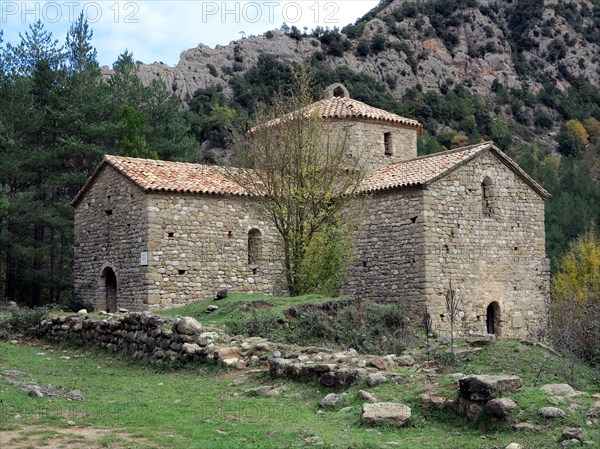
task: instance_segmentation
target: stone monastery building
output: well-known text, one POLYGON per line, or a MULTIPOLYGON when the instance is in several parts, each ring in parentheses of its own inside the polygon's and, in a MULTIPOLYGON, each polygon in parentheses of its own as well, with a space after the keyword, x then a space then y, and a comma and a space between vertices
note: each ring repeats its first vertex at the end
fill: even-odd
MULTIPOLYGON (((510 337, 524 337, 546 322, 549 293, 549 263, 545 253, 544 201, 549 194, 498 148, 488 142, 417 158, 417 139, 423 131, 419 123, 351 99, 343 86, 337 84, 326 90, 326 98, 310 106, 323 118, 326 130, 336 131, 341 125, 349 130, 350 151, 366 151, 371 169, 360 189, 366 212, 362 214, 355 264, 349 271, 342 293, 383 301, 401 301, 416 324, 425 309, 429 311, 438 330, 448 325, 445 297, 451 283, 461 304, 457 328, 464 332, 489 333, 510 337)), ((217 166, 106 156, 72 202, 75 207, 75 287, 77 296, 93 303, 98 309, 112 311, 122 307, 132 310, 178 305, 213 297, 219 289, 265 294, 281 291, 281 269, 276 257, 276 234, 270 224, 254 213, 251 196, 217 166)))

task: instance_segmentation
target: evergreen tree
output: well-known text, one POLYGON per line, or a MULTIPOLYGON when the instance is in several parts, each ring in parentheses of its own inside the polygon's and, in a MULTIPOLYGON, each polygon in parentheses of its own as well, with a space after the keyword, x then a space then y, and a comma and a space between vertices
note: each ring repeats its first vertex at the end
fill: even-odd
POLYGON ((73 211, 70 202, 105 153, 114 153, 122 142, 126 150, 140 156, 157 155, 167 158, 188 159, 196 157, 197 145, 189 134, 190 128, 177 104, 164 85, 144 86, 137 77, 137 71, 131 55, 126 52, 115 64, 115 75, 109 83, 103 81, 91 42, 92 34, 84 17, 80 16, 70 29, 63 48, 39 22, 30 26, 17 46, 0 44, 0 179, 0 292, 4 297, 31 306, 52 302, 66 302, 72 295, 73 231, 73 211))

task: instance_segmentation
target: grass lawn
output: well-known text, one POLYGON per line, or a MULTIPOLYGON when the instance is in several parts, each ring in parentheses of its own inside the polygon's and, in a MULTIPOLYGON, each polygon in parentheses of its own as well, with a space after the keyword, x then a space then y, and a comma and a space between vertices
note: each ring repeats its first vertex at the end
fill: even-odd
MULTIPOLYGON (((544 383, 565 381, 564 361, 541 349, 512 342, 501 342, 468 356, 457 369, 467 373, 514 373, 523 376, 526 387, 513 397, 522 409, 517 418, 547 425, 547 429, 540 431, 514 431, 505 424, 482 420, 470 423, 448 412, 422 407, 418 394, 430 390, 453 398, 456 388, 448 376, 431 377, 403 370, 404 381, 397 385, 389 383, 370 390, 384 401, 404 402, 412 408, 413 418, 410 426, 402 429, 364 427, 359 420, 361 402, 356 397, 357 386, 345 391, 341 405, 332 410, 319 411, 318 403, 329 390, 315 383, 303 384, 269 379, 264 373, 253 371, 229 371, 210 366, 189 367, 178 370, 160 370, 103 352, 44 344, 33 346, 0 342, 0 373, 10 370, 22 371, 24 375, 16 379, 81 390, 85 398, 83 402, 31 397, 0 377, 0 430, 11 437, 12 443, 1 444, 2 448, 56 447, 73 448, 96 447, 135 448, 294 448, 315 447, 342 448, 503 448, 511 442, 519 442, 529 448, 555 448, 560 446, 560 437, 563 426, 583 426, 588 432, 587 439, 600 443, 599 425, 587 425, 584 414, 597 399, 585 395, 574 399, 579 408, 558 422, 546 423, 536 414, 538 407, 551 405, 537 387, 544 383), (244 391, 260 385, 285 385, 284 395, 277 397, 248 396, 244 391), (66 427, 67 420, 75 421, 76 427, 66 427), (540 365, 549 357, 539 375, 540 365)), ((593 393, 598 393, 597 373, 577 365, 578 388, 593 393)), ((233 308, 236 298, 229 298, 233 308)))
POLYGON ((201 322, 209 324, 226 324, 237 319, 244 318, 253 310, 267 310, 274 315, 282 315, 285 310, 302 304, 323 302, 326 301, 339 301, 345 298, 332 298, 316 295, 306 295, 295 297, 279 297, 263 295, 252 295, 237 293, 232 293, 226 298, 218 301, 208 300, 195 302, 185 306, 162 310, 157 312, 157 314, 168 316, 191 316, 201 322), (206 308, 210 305, 217 305, 219 309, 209 314, 205 314, 206 308))

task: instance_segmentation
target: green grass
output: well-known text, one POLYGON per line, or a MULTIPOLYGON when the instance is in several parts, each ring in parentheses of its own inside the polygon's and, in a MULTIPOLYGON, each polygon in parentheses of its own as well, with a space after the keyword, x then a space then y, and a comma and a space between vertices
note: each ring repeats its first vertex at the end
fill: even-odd
POLYGON ((537 386, 549 383, 569 383, 575 388, 584 389, 600 389, 600 373, 586 365, 581 363, 572 363, 567 359, 535 346, 521 343, 517 341, 501 341, 484 350, 461 358, 457 370, 466 374, 475 373, 486 373, 501 372, 505 374, 512 374, 520 376, 524 381, 526 385, 537 386))
POLYGON ((231 293, 227 298, 217 301, 207 300, 195 302, 185 306, 168 309, 157 312, 158 314, 171 317, 180 316, 191 316, 201 322, 209 324, 227 324, 240 319, 247 317, 252 310, 267 310, 275 316, 281 316, 285 310, 298 305, 308 303, 315 303, 327 301, 337 301, 341 299, 337 298, 330 298, 317 295, 306 295, 295 297, 279 297, 263 295, 252 295, 237 293, 231 293), (204 314, 209 305, 217 305, 219 309, 209 314, 204 314))
MULTIPOLYGON (((431 389, 455 396, 455 385, 443 375, 436 379, 402 370, 403 380, 399 385, 388 383, 371 390, 383 401, 403 401, 413 409, 412 425, 403 429, 380 428, 368 429, 360 424, 360 402, 356 397, 357 386, 343 392, 343 403, 333 410, 318 414, 318 402, 329 391, 315 383, 303 384, 270 380, 262 373, 228 371, 209 366, 196 366, 175 371, 159 370, 99 351, 82 351, 62 346, 33 347, 0 342, 0 372, 10 369, 25 372, 24 380, 81 390, 86 398, 83 402, 72 402, 62 399, 32 398, 0 378, 0 430, 27 424, 40 424, 64 427, 67 420, 72 419, 79 425, 116 428, 121 432, 145 438, 143 447, 186 448, 304 448, 318 446, 332 448, 478 448, 504 447, 515 440, 528 447, 553 448, 558 446, 563 425, 585 426, 589 440, 600 441, 599 426, 586 426, 583 414, 594 400, 588 396, 575 398, 581 409, 542 432, 523 431, 516 433, 504 424, 485 421, 470 423, 446 411, 422 408, 418 393, 431 389), (247 389, 266 384, 286 385, 286 392, 280 397, 252 397, 244 393, 247 389), (353 407, 348 413, 340 410, 345 407, 353 407), (14 420, 15 414, 20 414, 22 419, 14 420)), ((549 404, 533 383, 537 372, 535 366, 549 354, 544 350, 511 342, 499 342, 468 357, 459 368, 465 372, 497 373, 524 370, 525 389, 514 397, 523 410, 518 418, 541 422, 536 413, 538 407, 549 404)), ((593 373, 581 371, 579 388, 596 393, 593 373)), ((556 362, 538 380, 564 381, 556 362)), ((98 447, 130 447, 116 442, 121 436, 107 436, 98 442, 98 447)))

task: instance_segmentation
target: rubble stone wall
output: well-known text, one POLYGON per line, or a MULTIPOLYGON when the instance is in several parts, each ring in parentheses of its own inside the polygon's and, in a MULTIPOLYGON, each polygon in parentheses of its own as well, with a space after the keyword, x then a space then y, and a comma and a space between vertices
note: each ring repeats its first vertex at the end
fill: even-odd
POLYGON ((545 255, 544 200, 509 168, 488 152, 437 181, 424 191, 425 213, 425 251, 427 276, 426 297, 428 308, 439 328, 448 329, 449 323, 446 311, 445 296, 451 282, 460 303, 457 330, 464 332, 486 333, 487 307, 496 302, 496 333, 501 336, 524 338, 546 323, 549 295, 549 262, 545 255), (490 185, 484 189, 484 182, 490 185))
POLYGON ((93 304, 100 310, 106 310, 106 269, 112 269, 116 275, 118 306, 133 310, 143 310, 146 306, 146 280, 148 268, 140 264, 140 254, 146 250, 147 226, 143 191, 110 166, 105 165, 75 210, 74 219, 74 263, 75 295, 93 304))
POLYGON ((413 310, 418 310, 420 302, 424 299, 423 290, 425 279, 425 252, 423 190, 419 189, 398 191, 380 192, 363 198, 358 211, 360 222, 356 246, 355 262, 349 271, 342 293, 380 301, 403 301, 407 308, 407 313, 411 314, 413 310))
POLYGON ((247 199, 234 196, 163 194, 149 193, 147 197, 148 243, 148 303, 163 306, 182 304, 213 297, 217 291, 225 288, 238 292, 272 294, 281 291, 280 280, 281 268, 275 230, 263 220, 258 219, 247 199), (256 257, 248 258, 251 249, 256 253, 256 257))
POLYGON ((46 338, 74 344, 78 346, 103 348, 113 352, 125 354, 134 358, 148 361, 153 364, 186 363, 190 362, 217 363, 220 357, 215 344, 218 340, 217 335, 211 332, 201 333, 185 333, 179 331, 176 319, 155 316, 147 312, 133 312, 121 316, 104 319, 76 316, 50 318, 41 323, 40 331, 46 338))
POLYGON ((369 170, 375 170, 393 163, 417 157, 417 129, 413 127, 407 127, 397 124, 391 124, 359 120, 345 121, 330 120, 323 125, 327 132, 327 136, 334 136, 333 140, 341 141, 343 137, 347 139, 348 151, 354 156, 364 162, 369 170), (385 133, 389 133, 391 141, 391 154, 385 155, 385 133))

